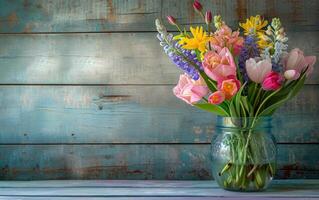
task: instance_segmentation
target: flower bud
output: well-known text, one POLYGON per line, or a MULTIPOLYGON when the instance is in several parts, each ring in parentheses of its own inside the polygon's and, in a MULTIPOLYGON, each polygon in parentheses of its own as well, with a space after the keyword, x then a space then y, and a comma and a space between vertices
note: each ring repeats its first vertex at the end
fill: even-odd
POLYGON ((176 19, 172 16, 168 15, 167 18, 168 22, 172 25, 176 25, 176 19))
POLYGON ((299 78, 300 74, 300 73, 295 70, 288 70, 284 72, 284 77, 288 80, 295 80, 299 78))
POLYGON ((284 43, 288 41, 288 37, 285 37, 280 41, 284 43))
POLYGON ((267 29, 266 32, 266 34, 270 36, 271 34, 272 36, 272 30, 271 29, 267 29))
POLYGON ((210 24, 212 21, 212 15, 211 11, 206 11, 205 16, 205 20, 206 24, 210 24))
POLYGON ((275 30, 279 30, 281 27, 281 23, 279 18, 273 18, 271 24, 271 25, 275 30))
POLYGON ((266 35, 262 35, 261 38, 266 41, 270 41, 271 42, 272 41, 271 38, 266 35))
POLYGON ((285 38, 284 37, 281 33, 280 35, 277 35, 276 38, 277 40, 281 41, 285 38))
POLYGON ((223 23, 222 19, 220 15, 215 15, 214 18, 214 27, 215 25, 216 29, 220 29, 223 24, 223 23))
POLYGON ((201 3, 197 0, 195 0, 193 4, 193 7, 196 11, 201 12, 203 7, 202 7, 201 3))

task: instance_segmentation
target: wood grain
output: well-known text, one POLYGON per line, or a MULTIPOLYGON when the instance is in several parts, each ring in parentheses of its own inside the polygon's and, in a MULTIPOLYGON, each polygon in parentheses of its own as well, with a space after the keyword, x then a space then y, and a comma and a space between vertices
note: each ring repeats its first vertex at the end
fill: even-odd
MULTIPOLYGON (((32 35, 28 34, 18 35, 0 35, 0 84, 175 84, 178 80, 179 74, 183 72, 177 68, 163 52, 156 37, 156 33, 101 33, 99 34, 48 34, 32 35)), ((289 34, 290 42, 289 40, 290 48, 298 47, 305 51, 305 55, 315 55, 319 58, 319 41, 318 32, 292 32, 289 34)), ((314 72, 307 83, 314 84, 319 83, 319 66, 317 62, 314 72)))
MULTIPOLYGON (((215 116, 210 113, 200 111, 178 99, 172 94, 172 86, 0 86, 0 112, 4 113, 0 117, 0 140, 1 144, 12 143, 149 143, 209 143, 214 130, 215 116)), ((307 85, 299 95, 278 111, 273 123, 273 132, 280 143, 310 143, 319 142, 318 134, 319 126, 319 109, 317 105, 319 85, 307 85)))
MULTIPOLYGON (((0 195, 5 196, 21 198, 26 197, 51 197, 55 198, 64 197, 74 198, 81 197, 112 197, 116 199, 121 199, 131 197, 153 200, 156 199, 172 199, 169 197, 174 197, 180 200, 183 197, 187 199, 208 199, 204 197, 209 197, 214 200, 219 199, 237 199, 241 200, 246 199, 278 199, 286 198, 293 199, 302 197, 305 198, 315 198, 319 196, 316 184, 318 184, 318 180, 294 180, 291 184, 291 181, 279 180, 275 181, 269 189, 263 192, 252 192, 248 193, 242 192, 230 192, 217 187, 215 182, 211 181, 180 181, 176 183, 176 181, 162 181, 155 185, 165 185, 167 186, 151 187, 148 184, 154 185, 152 181, 125 181, 127 186, 115 187, 106 183, 111 182, 117 185, 118 181, 104 181, 102 182, 94 180, 90 181, 85 181, 85 185, 82 187, 71 186, 65 187, 50 187, 50 181, 42 181, 45 185, 49 185, 49 187, 45 188, 40 185, 36 186, 30 186, 26 188, 12 187, 6 188, 8 187, 1 188, 0 195), (185 185, 190 185, 195 183, 196 187, 182 187, 185 185), (145 187, 134 186, 136 182, 144 185, 145 187), (97 185, 100 187, 93 187, 97 185), (97 181, 100 184, 96 184, 97 181), (296 188, 297 185, 300 188, 296 188)), ((57 181, 63 185, 69 183, 72 185, 80 183, 81 181, 72 180, 74 181, 57 181)), ((33 185, 33 180, 32 182, 28 182, 28 184, 33 185)))
POLYGON ((27 200, 33 199, 38 200, 50 199, 55 200, 73 200, 84 199, 95 200, 99 199, 132 200, 196 200, 251 200, 255 199, 264 200, 271 200, 275 199, 280 200, 288 199, 301 200, 308 200, 315 199, 319 196, 318 191, 318 180, 302 180, 274 180, 266 191, 256 193, 252 192, 246 193, 242 193, 226 191, 218 187, 216 181, 193 181, 151 180, 142 181, 140 180, 59 180, 37 181, 0 181, 0 199, 4 199, 8 200, 12 199, 27 200))
MULTIPOLYGON (((159 145, 152 145, 148 144, 142 145, 78 145, 74 144, 72 145, 0 145, 0 178, 13 180, 76 179, 212 179, 211 170, 210 151, 210 144, 171 145, 167 144, 159 145)), ((319 155, 312 155, 313 152, 319 151, 319 145, 278 145, 278 169, 277 178, 318 178, 319 155)))
MULTIPOLYGON (((134 32, 155 30, 154 23, 155 18, 164 18, 168 15, 172 15, 176 17, 181 24, 198 23, 204 22, 200 18, 194 11, 192 7, 192 1, 166 0, 161 1, 151 0, 132 0, 128 1, 122 0, 94 0, 90 1, 80 0, 57 0, 53 1, 47 0, 27 1, 19 0, 13 1, 0 1, 0 32, 5 33, 11 33, 52 32, 71 32, 130 31, 134 32)), ((221 14, 229 25, 237 27, 238 22, 251 15, 261 14, 267 18, 276 17, 280 17, 285 27, 292 31, 311 31, 318 30, 318 1, 314 0, 296 0, 292 1, 288 0, 277 1, 259 0, 242 0, 238 1, 226 0, 201 0, 206 9, 211 9, 213 14, 221 14)))

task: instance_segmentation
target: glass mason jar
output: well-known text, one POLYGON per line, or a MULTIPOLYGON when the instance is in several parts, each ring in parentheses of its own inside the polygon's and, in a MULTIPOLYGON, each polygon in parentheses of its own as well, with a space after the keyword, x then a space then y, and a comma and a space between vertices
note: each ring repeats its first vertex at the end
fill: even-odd
POLYGON ((275 139, 271 132, 271 117, 246 118, 217 117, 215 133, 212 139, 212 144, 211 148, 212 154, 212 173, 219 186, 227 190, 240 191, 260 191, 266 189, 268 185, 273 178, 275 173, 276 157, 277 152, 275 139))

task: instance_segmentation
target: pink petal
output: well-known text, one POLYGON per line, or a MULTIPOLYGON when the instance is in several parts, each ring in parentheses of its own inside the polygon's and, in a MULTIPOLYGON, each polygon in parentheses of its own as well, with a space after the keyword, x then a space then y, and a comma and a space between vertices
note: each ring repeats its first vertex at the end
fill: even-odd
POLYGON ((305 62, 308 67, 309 65, 308 69, 307 74, 308 77, 313 71, 313 67, 316 61, 316 56, 309 56, 305 57, 305 62))
POLYGON ((208 92, 208 87, 206 86, 193 86, 191 90, 192 90, 192 92, 198 95, 199 97, 200 95, 200 99, 204 96, 208 94, 209 90, 208 92))

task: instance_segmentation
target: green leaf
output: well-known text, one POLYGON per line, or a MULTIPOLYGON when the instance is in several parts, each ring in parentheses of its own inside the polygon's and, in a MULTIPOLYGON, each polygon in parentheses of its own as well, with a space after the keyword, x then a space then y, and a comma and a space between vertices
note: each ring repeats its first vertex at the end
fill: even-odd
POLYGON ((204 80, 206 84, 210 90, 212 92, 213 92, 217 91, 217 87, 215 81, 211 80, 206 74, 205 72, 201 71, 199 71, 201 76, 204 80))
POLYGON ((228 116, 228 113, 221 107, 217 105, 206 103, 202 103, 204 104, 195 104, 193 105, 203 110, 215 113, 216 114, 222 116, 228 116))
POLYGON ((242 97, 241 99, 244 106, 248 113, 249 113, 250 117, 254 116, 253 115, 254 108, 253 107, 249 101, 247 96, 242 96, 242 97))
MULTIPOLYGON (((242 86, 236 94, 232 99, 230 103, 229 110, 230 108, 230 113, 231 117, 240 117, 241 112, 241 108, 242 108, 240 104, 241 100, 241 95, 244 88, 246 84, 246 83, 242 85, 242 86)), ((245 112, 244 109, 243 112, 245 112)))
POLYGON ((226 111, 228 116, 230 115, 229 112, 229 103, 226 101, 225 101, 220 104, 219 105, 222 109, 226 111))
POLYGON ((195 50, 196 56, 198 61, 201 61, 201 52, 197 49, 195 50))
POLYGON ((231 101, 229 108, 231 118, 232 117, 238 117, 239 116, 239 112, 238 114, 237 112, 234 101, 231 101))

